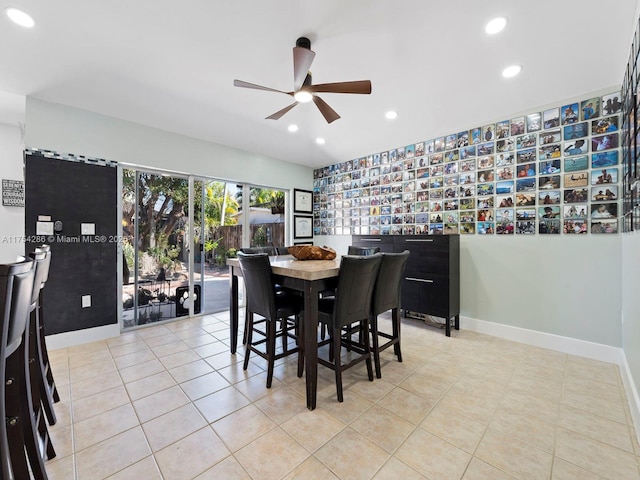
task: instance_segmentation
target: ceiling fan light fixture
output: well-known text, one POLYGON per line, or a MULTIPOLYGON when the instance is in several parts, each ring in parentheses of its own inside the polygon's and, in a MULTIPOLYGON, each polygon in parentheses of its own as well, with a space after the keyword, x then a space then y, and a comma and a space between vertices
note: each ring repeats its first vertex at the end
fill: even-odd
POLYGON ((27 28, 31 28, 36 24, 33 18, 25 12, 16 8, 10 7, 5 9, 7 17, 18 25, 27 28))
POLYGON ((294 95, 295 100, 300 103, 307 103, 313 100, 313 94, 305 90, 301 90, 297 92, 294 95))
POLYGON ((504 17, 496 17, 488 22, 485 27, 485 32, 489 35, 494 35, 502 31, 506 26, 508 20, 504 17))

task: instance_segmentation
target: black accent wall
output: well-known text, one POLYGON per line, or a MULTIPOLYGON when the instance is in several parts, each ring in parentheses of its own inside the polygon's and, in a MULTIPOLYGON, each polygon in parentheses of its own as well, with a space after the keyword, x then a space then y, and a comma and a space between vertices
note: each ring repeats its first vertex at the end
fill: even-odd
POLYGON ((26 253, 31 252, 38 244, 47 243, 51 245, 52 255, 48 282, 45 287, 43 300, 45 333, 49 335, 117 323, 117 193, 117 168, 49 158, 29 153, 25 157, 25 219, 26 253), (64 224, 61 232, 48 237, 36 236, 36 224, 39 215, 51 216, 51 221, 60 221, 64 224), (80 236, 81 223, 95 223, 95 236, 80 236), (91 295, 92 307, 82 308, 82 295, 91 295))

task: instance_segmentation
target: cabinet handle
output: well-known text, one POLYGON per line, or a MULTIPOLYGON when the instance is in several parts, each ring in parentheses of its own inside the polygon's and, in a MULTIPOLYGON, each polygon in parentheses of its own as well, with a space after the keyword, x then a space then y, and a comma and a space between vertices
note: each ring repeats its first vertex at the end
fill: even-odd
POLYGON ((409 242, 432 242, 435 240, 433 239, 407 239, 404 241, 409 242))
POLYGON ((423 279, 412 277, 405 277, 405 279, 409 281, 413 281, 425 283, 432 283, 435 281, 433 280, 427 279, 423 279))
POLYGON ((371 241, 380 242, 383 240, 379 238, 364 238, 360 240, 365 241, 371 241))

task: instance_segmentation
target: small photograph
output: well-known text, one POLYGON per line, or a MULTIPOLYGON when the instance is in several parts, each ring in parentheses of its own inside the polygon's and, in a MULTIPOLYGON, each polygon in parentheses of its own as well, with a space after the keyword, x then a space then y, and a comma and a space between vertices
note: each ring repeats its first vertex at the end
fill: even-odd
POLYGON ((517 208, 516 211, 516 220, 528 220, 535 219, 536 217, 536 212, 535 208, 517 208))
POLYGON ((613 150, 613 151, 593 153, 591 157, 591 165, 593 169, 605 167, 614 166, 618 164, 618 150, 613 150))
POLYGON ((442 176, 431 176, 429 180, 429 184, 431 189, 442 188, 444 180, 442 176))
POLYGON ((482 209, 484 209, 493 208, 495 204, 495 197, 491 196, 485 196, 487 197, 477 198, 477 208, 482 209))
POLYGON ((499 208, 506 208, 513 207, 514 205, 513 195, 498 195, 496 198, 496 202, 499 208))
POLYGON ((397 155, 397 160, 399 161, 403 161, 405 158, 405 149, 404 147, 400 147, 396 149, 397 155))
POLYGON ((494 210, 490 209, 482 209, 477 211, 477 220, 480 221, 494 221, 494 210))
POLYGON ((592 172, 591 184, 594 185, 617 183, 618 181, 618 168, 609 168, 607 169, 603 169, 599 172, 592 172))
POLYGON ((434 152, 438 153, 444 151, 445 147, 445 137, 439 137, 434 140, 434 152))
POLYGON ((424 224, 429 223, 429 214, 425 213, 420 213, 416 214, 416 223, 419 224, 424 224))
POLYGON ((492 183, 484 183, 477 185, 477 195, 480 196, 493 195, 494 193, 494 184, 492 183))
POLYGON ((430 200, 438 200, 443 198, 443 191, 444 190, 440 189, 429 190, 429 196, 430 200))
POLYGON ((584 234, 588 233, 588 220, 564 220, 563 233, 568 234, 584 234))
POLYGON ((542 116, 543 120, 543 128, 546 129, 557 128, 560 124, 560 117, 559 108, 553 108, 544 111, 542 116))
MULTIPOLYGON (((535 193, 516 193, 516 206, 530 206, 535 205, 536 201, 536 197, 535 193)), ((560 199, 559 192, 555 192, 559 194, 557 196, 558 200, 554 203, 559 203, 560 199)))
POLYGON ((471 210, 475 209, 475 198, 463 198, 461 199, 460 200, 460 209, 463 210, 471 210))
POLYGON ((511 136, 521 135, 525 133, 525 117, 524 116, 511 119, 510 124, 510 132, 511 136))
POLYGON ((474 184, 475 182, 475 175, 472 173, 461 173, 459 177, 460 185, 474 184))
POLYGON ((519 178, 532 177, 536 175, 536 163, 532 162, 531 163, 518 165, 517 168, 517 177, 519 178))
POLYGON ((509 138, 505 139, 499 140, 496 143, 496 151, 499 152, 506 152, 514 150, 515 146, 515 142, 513 138, 509 138))
POLYGON ((495 224, 492 222, 480 222, 478 223, 477 224, 477 233, 481 235, 485 235, 494 234, 495 232, 495 224))
POLYGON ((434 153, 434 147, 435 149, 434 140, 430 140, 425 142, 425 154, 429 155, 430 154, 434 153))
POLYGON ((591 223, 591 234, 614 234, 618 232, 618 221, 615 219, 593 219, 591 223))
POLYGON ((429 182, 428 178, 423 178, 419 180, 418 181, 416 185, 417 189, 420 191, 429 189, 429 182))
POLYGON ((534 176, 530 178, 524 178, 516 180, 516 192, 527 192, 536 190, 536 180, 534 176))
POLYGON ((523 150, 519 151, 518 150, 516 156, 518 164, 529 162, 535 162, 537 158, 536 151, 535 147, 523 150))
POLYGON ((444 235, 454 235, 459 233, 459 231, 458 224, 456 223, 454 224, 448 223, 444 225, 444 235))
POLYGON ((539 133, 539 142, 540 146, 544 145, 548 145, 560 142, 561 140, 561 132, 558 128, 558 130, 551 130, 544 132, 539 133))
POLYGON ((444 166, 443 164, 439 164, 437 165, 431 166, 430 175, 432 177, 436 176, 440 176, 444 174, 444 166))
MULTIPOLYGON (((496 164, 498 167, 512 165, 514 164, 514 153, 512 152, 505 152, 503 153, 499 153, 497 156, 496 164)), ((535 153, 535 149, 531 149, 534 150, 534 155, 535 153)))
POLYGON ((475 128, 470 130, 470 142, 473 146, 482 142, 482 135, 481 128, 475 128))
POLYGON ((395 149, 388 151, 389 155, 389 163, 393 163, 397 161, 397 153, 396 149, 395 149))
POLYGON ((456 148, 457 140, 457 135, 455 134, 450 134, 452 135, 447 135, 445 138, 445 150, 450 150, 456 148))
POLYGON ((564 171, 567 172, 577 171, 584 170, 589 168, 589 161, 588 156, 577 156, 575 157, 564 158, 564 171))
POLYGON ((587 204, 571 204, 573 205, 564 206, 563 211, 563 219, 587 219, 587 204))
POLYGON ((496 184, 496 194, 502 194, 513 193, 514 191, 514 182, 512 181, 498 181, 496 184))
POLYGON ((495 146, 494 142, 487 142, 489 143, 485 143, 478 145, 477 154, 480 155, 490 155, 494 153, 494 150, 495 146))
POLYGON ((553 174, 561 172, 561 165, 560 160, 550 160, 548 161, 544 161, 539 163, 538 169, 540 175, 549 174, 553 174))
POLYGON ((430 214, 430 223, 442 223, 443 221, 443 214, 440 212, 436 212, 438 213, 434 213, 430 214))
POLYGON ((588 122, 584 122, 565 126, 563 132, 564 140, 572 140, 588 136, 588 122))
POLYGON ((380 165, 388 164, 388 152, 383 152, 379 155, 381 155, 380 165))
POLYGON ((543 176, 539 177, 539 190, 551 190, 560 188, 560 175, 551 175, 547 176, 543 176))
POLYGON ((591 188, 591 201, 611 201, 618 200, 618 185, 608 185, 605 187, 597 186, 591 188))
POLYGON ((467 146, 460 148, 460 159, 464 160, 476 156, 476 147, 473 145, 469 146, 467 146))
POLYGON ((496 125, 496 134, 498 139, 503 139, 509 137, 510 133, 510 124, 509 120, 503 120, 505 121, 498 122, 496 125))
POLYGON ((613 133, 600 136, 592 137, 592 151, 595 152, 607 150, 619 147, 618 146, 618 133, 613 133))
POLYGON ((477 182, 480 183, 489 182, 493 182, 495 179, 495 174, 493 169, 489 169, 491 170, 481 170, 477 172, 477 182))
POLYGON ((618 218, 618 203, 592 203, 591 206, 591 218, 618 218))
POLYGON ((593 119, 600 116, 600 98, 593 98, 586 100, 582 101, 580 105, 581 111, 581 119, 584 121, 593 119))
POLYGON ((449 199, 451 198, 444 200, 444 209, 445 211, 449 211, 458 210, 459 208, 459 201, 456 199, 449 199))
POLYGON ((485 142, 489 142, 495 140, 495 127, 492 123, 491 125, 486 125, 482 127, 482 141, 485 142))
POLYGON ((430 211, 433 212, 439 212, 443 210, 443 202, 441 201, 431 201, 430 204, 430 211))
POLYGON ((516 148, 519 150, 524 148, 535 147, 537 143, 537 139, 536 135, 525 134, 527 135, 521 135, 516 138, 516 148))
POLYGON ((503 168, 498 168, 497 171, 496 176, 498 180, 510 180, 514 179, 514 167, 501 167, 503 168))
POLYGON ((460 226, 460 234, 474 234, 475 232, 475 223, 461 223, 460 226))
POLYGON ((496 234, 503 235, 509 235, 514 234, 514 223, 512 222, 507 223, 505 222, 500 222, 496 223, 496 234))
POLYGON ((416 161, 416 167, 421 168, 419 167, 424 167, 428 165, 428 157, 424 156, 420 156, 422 157, 418 157, 416 161))
POLYGON ((566 125, 576 123, 579 121, 579 107, 577 102, 572 104, 563 106, 561 109, 561 124, 566 125))
POLYGON ((460 222, 468 223, 473 222, 475 222, 476 218, 476 216, 475 212, 471 211, 461 211, 460 214, 460 222))
POLYGON ((463 197, 471 197, 476 195, 476 190, 475 185, 466 185, 460 187, 460 196, 463 197))
POLYGON ((444 221, 447 223, 458 223, 459 219, 459 215, 457 211, 447 211, 444 215, 444 221))
POLYGON ((457 135, 457 146, 458 148, 465 147, 469 145, 469 134, 468 130, 463 132, 459 132, 457 135))
POLYGON ((510 208, 512 209, 500 209, 496 210, 496 214, 497 216, 496 221, 499 222, 512 222, 514 219, 514 209, 510 208))
POLYGON ((411 158, 407 158, 404 162, 404 170, 411 170, 415 168, 415 159, 411 158))
POLYGON ((465 160, 467 161, 462 161, 460 162, 460 166, 459 168, 460 172, 470 172, 475 171, 476 161, 474 160, 465 160))
POLYGON ((495 160, 494 155, 484 155, 486 156, 479 157, 477 161, 478 169, 482 169, 493 168, 495 160))
POLYGON ((420 179, 423 178, 428 178, 430 175, 430 170, 427 166, 426 168, 421 168, 416 171, 416 178, 420 179))
POLYGON ((457 187, 455 186, 448 186, 450 187, 444 189, 444 193, 443 194, 445 199, 450 198, 456 198, 457 196, 457 187))
POLYGON ((620 100, 620 93, 611 93, 613 94, 606 95, 602 97, 602 110, 604 115, 610 115, 618 113, 622 110, 622 103, 620 100))
POLYGON ((390 215, 391 213, 391 205, 384 205, 380 207, 380 214, 383 215, 390 215))
POLYGON ((577 188, 575 189, 568 189, 564 190, 564 203, 583 203, 588 201, 588 188, 577 188))
POLYGON ((413 225, 403 225, 402 230, 402 235, 415 235, 415 231, 416 227, 413 225))
MULTIPOLYGON (((421 143, 416 143, 414 147, 415 157, 420 157, 425 155, 425 143, 423 142, 419 142, 421 143)), ((374 165, 375 163, 375 157, 374 159, 374 165)))
POLYGON ((567 174, 564 175, 564 187, 566 188, 581 187, 589 185, 589 176, 588 172, 579 172, 567 174))
POLYGON ((405 155, 405 159, 409 159, 414 158, 415 154, 415 145, 411 144, 413 145, 407 145, 404 149, 405 155))
POLYGON ((560 219, 543 219, 538 222, 538 234, 560 234, 560 219))
POLYGON ((444 169, 444 174, 451 174, 458 173, 458 169, 459 165, 457 161, 455 162, 450 162, 445 164, 444 169))
POLYGON ((541 115, 540 113, 534 113, 526 115, 526 125, 528 133, 535 132, 540 130, 542 126, 541 115))
POLYGON ((560 206, 545 206, 538 208, 538 215, 540 219, 560 218, 560 206))
POLYGON ((431 165, 435 165, 442 164, 444 161, 444 155, 441 153, 437 153, 439 154, 434 154, 429 157, 429 164, 431 165))
POLYGON ((429 235, 443 235, 443 225, 441 224, 430 224, 429 227, 429 235))
POLYGON ((539 160, 546 160, 555 158, 559 158, 561 155, 561 149, 560 144, 553 144, 549 145, 544 145, 539 147, 539 154, 538 156, 539 160))
POLYGON ((565 156, 582 155, 588 152, 589 146, 586 139, 578 139, 574 141, 568 141, 564 143, 564 152, 565 156))
POLYGON ((528 221, 517 221, 516 224, 516 233, 519 234, 535 234, 536 230, 535 225, 535 221, 530 220, 528 221))
POLYGON ((616 116, 605 117, 597 120, 592 120, 592 135, 604 134, 618 131, 619 127, 619 118, 616 114, 616 116))

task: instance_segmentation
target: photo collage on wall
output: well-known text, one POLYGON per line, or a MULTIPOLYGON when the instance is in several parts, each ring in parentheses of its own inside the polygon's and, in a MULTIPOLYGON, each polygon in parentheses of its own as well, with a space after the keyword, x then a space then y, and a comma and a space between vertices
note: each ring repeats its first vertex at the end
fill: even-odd
POLYGON ((314 170, 314 235, 371 234, 506 234, 612 234, 618 232, 618 209, 621 177, 620 164, 620 93, 612 93, 456 133, 314 170))

